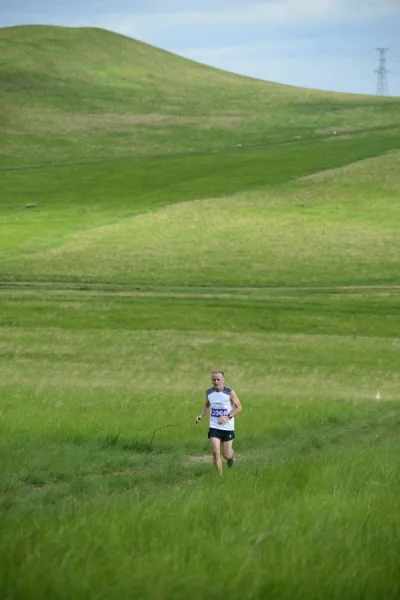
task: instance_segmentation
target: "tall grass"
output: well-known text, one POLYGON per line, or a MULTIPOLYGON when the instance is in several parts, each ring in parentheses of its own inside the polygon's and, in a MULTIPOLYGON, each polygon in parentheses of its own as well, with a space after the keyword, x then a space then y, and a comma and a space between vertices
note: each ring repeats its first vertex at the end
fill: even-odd
POLYGON ((1 457, 1 595, 5 598, 94 598, 139 596, 143 598, 219 597, 228 591, 234 598, 376 598, 383 592, 389 599, 398 595, 398 446, 399 407, 397 359, 398 334, 395 304, 391 296, 294 292, 285 296, 260 291, 257 300, 243 298, 244 291, 238 292, 240 310, 232 321, 233 293, 209 298, 161 295, 43 290, 3 292, 1 299, 2 330, 1 457), (219 479, 210 463, 206 425, 196 426, 193 419, 203 405, 209 370, 216 366, 227 368, 227 381, 237 390, 245 409, 237 424, 236 465, 219 479), (378 403, 374 397, 378 388, 382 398, 378 403))
POLYGON ((127 494, 121 481, 107 502, 94 493, 91 503, 67 504, 61 513, 54 515, 51 507, 34 520, 28 513, 22 515, 17 535, 4 534, 9 547, 5 561, 7 590, 13 589, 13 597, 34 598, 38 593, 45 598, 104 598, 114 594, 125 599, 137 595, 143 598, 182 598, 186 596, 219 598, 227 592, 235 598, 375 598, 381 595, 393 599, 398 595, 398 538, 396 534, 398 481, 392 457, 399 454, 397 445, 388 443, 384 446, 329 453, 273 467, 239 468, 231 476, 220 481, 197 469, 189 480, 182 467, 179 479, 177 466, 165 464, 165 471, 153 485, 153 491, 144 500, 136 488, 127 494), (18 567, 22 551, 30 558, 23 569, 18 567), (164 487, 166 477, 176 480, 171 491, 164 487))

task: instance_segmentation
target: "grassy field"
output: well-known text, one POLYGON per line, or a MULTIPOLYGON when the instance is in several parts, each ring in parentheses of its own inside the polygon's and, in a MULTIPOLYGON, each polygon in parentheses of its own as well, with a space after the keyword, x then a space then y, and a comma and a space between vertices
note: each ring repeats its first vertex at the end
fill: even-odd
POLYGON ((192 298, 168 295, 31 289, 2 292, 0 301, 2 320, 1 359, 2 384, 0 425, 2 465, 1 524, 1 598, 106 598, 110 596, 152 598, 219 597, 228 590, 234 598, 376 598, 381 594, 394 599, 399 594, 398 534, 399 454, 398 293, 271 292, 253 297, 215 295, 192 298), (209 460, 205 425, 195 426, 193 420, 204 402, 201 390, 208 386, 208 371, 221 364, 244 403, 244 413, 238 422, 237 465, 219 481, 209 460), (218 576, 209 592, 210 576, 217 571, 218 576), (379 388, 381 401, 374 400, 379 388))
POLYGON ((356 156, 389 149, 399 140, 388 136, 365 148, 354 142, 339 142, 340 147, 312 145, 288 150, 265 150, 197 159, 193 157, 155 159, 150 162, 111 164, 106 167, 80 166, 3 173, 4 204, 2 222, 8 225, 0 241, 3 257, 0 261, 0 272, 2 280, 76 281, 174 286, 241 286, 395 285, 399 283, 398 274, 400 208, 397 200, 400 181, 400 152, 393 152, 315 177, 295 178, 321 166, 340 164, 356 156), (37 205, 32 210, 24 207, 29 201, 37 205))
POLYGON ((6 89, 2 99, 3 168, 0 172, 0 591, 1 600, 185 599, 230 597, 239 600, 395 600, 400 596, 399 479, 400 378, 399 239, 400 136, 396 114, 400 100, 321 93, 249 80, 204 67, 104 31, 29 27, 0 30, 6 89), (236 466, 218 477, 210 460, 206 423, 195 424, 213 368, 223 368, 245 409, 237 421, 236 466), (236 149, 239 132, 245 146, 236 149))

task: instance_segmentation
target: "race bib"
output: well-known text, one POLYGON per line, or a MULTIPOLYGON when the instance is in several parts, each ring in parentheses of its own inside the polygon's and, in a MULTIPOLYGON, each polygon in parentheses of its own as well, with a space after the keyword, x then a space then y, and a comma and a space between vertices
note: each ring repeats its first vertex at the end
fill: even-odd
POLYGON ((224 416, 226 416, 229 414, 227 409, 219 408, 212 408, 211 411, 211 416, 217 418, 224 416))

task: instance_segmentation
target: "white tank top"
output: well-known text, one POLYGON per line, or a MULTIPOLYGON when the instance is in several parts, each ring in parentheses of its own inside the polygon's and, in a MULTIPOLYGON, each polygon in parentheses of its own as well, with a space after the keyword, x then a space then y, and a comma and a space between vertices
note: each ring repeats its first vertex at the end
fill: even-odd
POLYGON ((218 423, 218 419, 222 416, 229 415, 235 408, 230 399, 230 396, 232 389, 228 387, 224 386, 223 390, 217 391, 213 388, 208 389, 206 392, 207 398, 210 404, 210 428, 232 431, 234 430, 234 418, 230 419, 224 424, 222 425, 218 423))

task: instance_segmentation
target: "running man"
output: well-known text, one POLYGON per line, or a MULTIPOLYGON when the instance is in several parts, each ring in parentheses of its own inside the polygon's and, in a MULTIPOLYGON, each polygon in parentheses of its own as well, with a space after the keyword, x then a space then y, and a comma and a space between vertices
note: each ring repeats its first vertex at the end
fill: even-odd
POLYGON ((196 425, 208 413, 210 413, 210 420, 208 436, 211 442, 212 451, 214 464, 219 474, 222 475, 221 444, 222 441, 222 454, 227 463, 227 467, 232 467, 235 462, 232 446, 233 440, 235 438, 234 423, 234 417, 242 412, 242 406, 234 390, 224 385, 224 371, 217 370, 212 372, 211 377, 213 387, 206 391, 206 403, 201 413, 195 420, 196 425))

